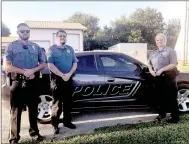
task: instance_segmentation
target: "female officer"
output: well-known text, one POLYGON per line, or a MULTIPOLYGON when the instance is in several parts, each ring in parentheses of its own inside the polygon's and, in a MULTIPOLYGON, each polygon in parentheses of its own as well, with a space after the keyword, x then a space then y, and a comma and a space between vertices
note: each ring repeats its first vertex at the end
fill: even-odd
POLYGON ((157 47, 157 50, 153 51, 149 59, 148 67, 151 74, 151 75, 155 77, 155 85, 157 97, 158 107, 158 112, 159 116, 157 118, 160 122, 160 120, 165 118, 166 116, 166 112, 171 112, 171 118, 167 120, 167 122, 172 123, 177 123, 179 120, 179 110, 177 100, 177 86, 176 81, 177 59, 176 52, 171 48, 166 47, 166 40, 167 42, 166 36, 162 33, 160 33, 156 35, 155 39, 157 47))

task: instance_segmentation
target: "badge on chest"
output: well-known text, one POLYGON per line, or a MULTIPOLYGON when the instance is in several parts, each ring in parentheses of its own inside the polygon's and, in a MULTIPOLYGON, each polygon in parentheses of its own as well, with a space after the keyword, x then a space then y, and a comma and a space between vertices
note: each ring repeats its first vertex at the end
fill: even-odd
POLYGON ((68 48, 67 53, 70 53, 70 50, 68 48))
POLYGON ((161 56, 166 57, 167 57, 167 53, 166 52, 162 52, 161 55, 161 56))

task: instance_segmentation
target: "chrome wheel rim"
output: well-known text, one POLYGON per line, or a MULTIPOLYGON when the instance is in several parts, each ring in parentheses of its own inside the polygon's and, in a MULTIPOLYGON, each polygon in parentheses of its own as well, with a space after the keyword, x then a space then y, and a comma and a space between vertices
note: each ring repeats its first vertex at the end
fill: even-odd
POLYGON ((48 95, 41 95, 39 96, 40 100, 40 103, 38 105, 38 114, 37 118, 41 120, 47 120, 51 118, 52 113, 51 108, 52 110, 52 100, 53 100, 52 96, 48 95))
POLYGON ((184 112, 185 112, 189 111, 189 89, 180 89, 178 92, 178 97, 177 98, 179 107, 179 111, 184 112))

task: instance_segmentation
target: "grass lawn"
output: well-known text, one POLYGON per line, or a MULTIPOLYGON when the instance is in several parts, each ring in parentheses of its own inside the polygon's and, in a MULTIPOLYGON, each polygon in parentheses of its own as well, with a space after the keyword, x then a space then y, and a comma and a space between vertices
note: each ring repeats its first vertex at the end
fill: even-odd
MULTIPOLYGON (((87 135, 80 135, 71 137, 64 140, 52 141, 45 141, 41 143, 51 143, 72 144, 189 144, 189 115, 182 115, 181 117, 181 121, 177 124, 169 124, 163 121, 164 122, 159 122, 155 121, 151 122, 140 122, 136 124, 124 125, 119 125, 108 127, 106 127, 95 129, 94 133, 87 135)), ((33 142, 29 141, 22 141, 23 144, 30 144, 33 142)))

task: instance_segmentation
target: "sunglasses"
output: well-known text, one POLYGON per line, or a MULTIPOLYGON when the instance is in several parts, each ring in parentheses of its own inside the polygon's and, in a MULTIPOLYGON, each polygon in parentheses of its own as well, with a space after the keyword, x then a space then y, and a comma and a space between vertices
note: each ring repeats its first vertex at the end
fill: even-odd
POLYGON ((20 33, 30 33, 30 30, 20 30, 20 33))
POLYGON ((26 45, 22 45, 24 49, 28 49, 28 46, 26 45))
POLYGON ((62 38, 60 37, 66 38, 68 36, 64 35, 60 35, 57 37, 62 38))

